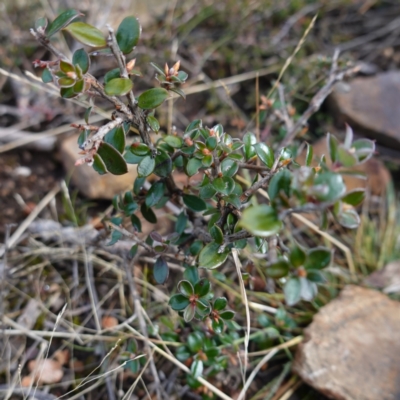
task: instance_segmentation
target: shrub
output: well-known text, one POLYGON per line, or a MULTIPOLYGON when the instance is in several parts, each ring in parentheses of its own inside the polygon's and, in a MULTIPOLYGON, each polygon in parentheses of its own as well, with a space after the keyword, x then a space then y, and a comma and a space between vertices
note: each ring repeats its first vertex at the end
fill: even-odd
MULTIPOLYGON (((85 112, 85 124, 75 126, 80 130, 79 143, 83 156, 76 164, 89 164, 100 174, 123 174, 127 172, 127 164, 137 164, 137 177, 132 190, 114 198, 115 215, 110 221, 112 245, 124 236, 132 238, 131 256, 135 256, 139 245, 156 257, 153 272, 156 283, 165 284, 169 274, 168 260, 174 259, 186 269, 169 301, 170 306, 182 315, 185 321, 203 320, 211 333, 222 334, 226 324, 233 324, 234 312, 227 309, 227 298, 215 298, 210 281, 201 277, 203 269, 215 269, 226 263, 232 253, 238 254, 246 248, 257 256, 254 261, 264 276, 273 279, 282 290, 287 305, 292 306, 301 300, 310 301, 316 296, 319 284, 325 281, 324 270, 332 262, 332 251, 325 247, 306 248, 295 242, 283 243, 280 236, 291 214, 304 212, 319 213, 326 224, 329 215, 345 228, 357 228, 359 218, 355 208, 364 198, 363 188, 347 192, 342 175, 351 168, 368 160, 374 152, 374 142, 365 139, 353 140, 352 130, 348 127, 345 140, 342 144, 332 135, 327 136, 329 155, 317 159, 313 155, 313 148, 308 143, 305 165, 299 165, 295 160, 293 141, 307 119, 320 105, 335 81, 344 77, 347 71, 333 70, 326 86, 318 92, 308 110, 291 126, 287 127, 282 143, 267 144, 259 141, 254 133, 248 132, 241 138, 231 137, 220 124, 210 127, 204 126, 201 120, 192 121, 182 133, 162 134, 155 110, 173 95, 185 97, 182 87, 189 75, 180 69, 180 62, 162 68, 152 63, 159 84, 136 97, 133 81, 140 78, 132 54, 140 37, 141 28, 137 19, 130 16, 123 19, 116 32, 109 26, 107 39, 98 29, 83 22, 74 22, 81 14, 74 10, 67 10, 48 25, 45 19, 39 19, 32 33, 40 43, 58 58, 54 61, 35 60, 35 65, 43 68, 42 79, 59 87, 62 98, 87 96, 104 98, 115 107, 111 121, 101 126, 94 126, 89 123, 91 106, 85 112), (90 74, 91 53, 82 48, 74 52, 71 61, 53 46, 50 38, 62 29, 98 55, 105 54, 114 56, 117 67, 104 74, 102 82, 90 74), (140 213, 150 224, 158 221, 154 209, 165 206, 170 201, 175 207, 175 232, 165 237, 154 231, 143 241, 137 235, 141 230, 140 213), (200 184, 179 188, 174 179, 175 170, 189 177, 200 176, 200 184), (245 187, 239 173, 247 169, 253 176, 249 186, 245 187), (140 139, 126 140, 130 130, 139 133, 140 139), (132 226, 128 230, 123 227, 124 217, 129 217, 132 226), (159 135, 155 143, 150 138, 151 131, 159 135), (256 196, 261 192, 265 196, 262 204, 256 196)), ((204 359, 211 363, 220 356, 213 339, 206 339, 197 332, 188 336, 187 345, 179 349, 178 358, 182 360, 195 356, 196 361, 191 365, 195 377, 202 373, 204 359)), ((263 99, 263 109, 274 107, 269 100, 263 99)), ((239 258, 233 257, 240 274, 239 258)))

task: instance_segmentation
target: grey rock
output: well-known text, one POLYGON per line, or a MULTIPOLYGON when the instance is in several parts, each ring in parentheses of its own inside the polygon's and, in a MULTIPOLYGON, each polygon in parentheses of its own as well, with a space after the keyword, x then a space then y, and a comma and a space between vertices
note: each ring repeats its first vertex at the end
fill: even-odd
POLYGON ((371 76, 355 78, 349 82, 341 82, 336 85, 333 92, 329 98, 329 104, 340 121, 349 123, 353 127, 363 130, 363 133, 375 139, 380 143, 387 146, 393 146, 400 150, 400 115, 399 111, 400 97, 400 72, 392 71, 371 76))
POLYGON ((339 400, 400 400, 400 303, 389 299, 386 295, 373 290, 355 286, 346 286, 337 298, 319 310, 310 326, 305 331, 304 341, 298 347, 293 368, 303 380, 327 396, 339 400))

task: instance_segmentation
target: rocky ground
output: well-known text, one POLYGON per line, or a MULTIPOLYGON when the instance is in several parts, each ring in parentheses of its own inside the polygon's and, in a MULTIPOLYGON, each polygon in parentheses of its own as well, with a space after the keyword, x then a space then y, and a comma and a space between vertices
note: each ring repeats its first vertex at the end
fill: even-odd
MULTIPOLYGON (((368 180, 349 175, 346 182, 349 188, 368 187, 367 204, 359 210, 363 217, 361 229, 356 233, 332 231, 333 236, 341 237, 356 262, 357 279, 350 278, 344 256, 339 254, 331 271, 333 278, 317 303, 289 309, 282 320, 273 315, 273 327, 281 331, 280 343, 267 336, 251 344, 252 358, 266 355, 283 343, 284 351, 264 365, 250 387, 249 398, 274 400, 334 398, 340 400, 400 399, 400 352, 398 334, 400 327, 400 293, 398 204, 400 137, 400 7, 397 1, 365 1, 259 2, 226 0, 217 4, 204 0, 199 2, 154 2, 141 2, 135 10, 144 23, 143 40, 138 49, 138 61, 144 78, 137 90, 148 88, 155 74, 146 67, 149 60, 160 63, 181 59, 183 69, 189 73, 188 98, 175 103, 173 124, 181 131, 191 119, 202 118, 208 126, 220 121, 232 135, 242 135, 248 129, 254 129, 255 93, 266 94, 315 14, 320 13, 316 24, 282 80, 290 106, 300 114, 329 73, 330 61, 334 48, 340 47, 342 64, 360 66, 356 76, 337 84, 319 112, 311 118, 304 139, 315 144, 315 155, 327 154, 326 143, 320 136, 328 131, 343 137, 346 122, 352 126, 356 135, 376 139, 378 153, 361 170, 368 180)), ((8 277, 0 286, 0 314, 15 336, 7 336, 10 346, 0 346, 0 393, 5 393, 19 370, 25 388, 34 383, 33 375, 45 332, 51 331, 67 299, 74 307, 60 320, 66 333, 77 320, 82 328, 82 338, 56 337, 43 367, 45 372, 36 398, 53 399, 71 389, 70 380, 83 378, 104 359, 127 317, 125 311, 131 301, 124 264, 129 242, 107 247, 108 239, 101 222, 102 216, 110 212, 110 200, 114 195, 131 187, 137 168, 120 177, 100 176, 87 166, 73 167, 77 156, 76 132, 69 126, 83 116, 83 110, 78 105, 59 99, 33 78, 37 73, 30 64, 35 59, 49 56, 29 37, 28 28, 43 11, 50 16, 65 5, 55 1, 42 8, 42 3, 22 4, 6 2, 0 37, 5 44, 0 48, 0 169, 0 238, 15 237, 14 249, 0 263, 0 273, 8 277), (86 285, 94 281, 99 297, 104 299, 99 316, 103 338, 97 342, 86 285), (88 256, 94 266, 85 277, 78 265, 88 256), (78 247, 81 239, 90 245, 90 255, 78 247), (15 235, 17 228, 26 225, 22 233, 15 235), (17 369, 23 355, 22 370, 17 369), (65 345, 72 338, 75 345, 65 345)), ((213 398, 206 388, 189 389, 180 370, 162 358, 158 363, 163 386, 172 398, 213 398)), ((132 268, 135 281, 148 307, 149 319, 165 311, 165 289, 147 284, 146 271, 151 260, 132 268)), ((104 8, 73 2, 65 2, 85 12, 93 24, 116 23, 135 6, 121 1, 104 8)), ((233 399, 239 396, 241 378, 235 352, 226 350, 231 362, 229 371, 217 376, 212 383, 233 399)), ((110 394, 110 381, 104 380, 88 391, 90 398, 121 398, 110 394)), ((118 378, 121 393, 139 377, 137 371, 125 370, 118 378)), ((167 211, 160 209, 158 227, 168 234, 174 228, 167 211)), ((146 386, 154 390, 153 375, 145 373, 143 378, 146 383, 131 398, 146 398, 146 386)), ((272 120, 261 127, 261 137, 267 141, 273 140, 275 126, 272 120)), ((255 331, 271 329, 270 325, 260 323, 262 313, 252 315, 255 331)), ((160 116, 163 128, 167 130, 168 110, 163 109, 160 116)), ((279 308, 283 302, 266 299, 267 305, 279 308)), ((145 236, 154 228, 143 221, 145 236)), ((112 360, 115 366, 123 360, 121 356, 112 360)), ((28 394, 23 388, 12 396, 28 394)), ((96 72, 103 73, 99 61, 96 72)))

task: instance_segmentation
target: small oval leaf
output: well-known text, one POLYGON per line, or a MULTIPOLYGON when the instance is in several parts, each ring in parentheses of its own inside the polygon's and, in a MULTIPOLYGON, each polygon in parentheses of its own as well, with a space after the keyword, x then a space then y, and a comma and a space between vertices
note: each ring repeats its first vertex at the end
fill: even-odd
POLYGON ((167 263, 164 258, 161 255, 156 261, 154 265, 153 271, 153 275, 155 280, 158 284, 164 284, 166 281, 168 277, 169 273, 169 268, 167 263))
POLYGON ((76 22, 69 25, 63 29, 70 33, 76 40, 88 46, 95 47, 106 47, 107 43, 102 32, 98 29, 88 24, 81 22, 76 22))
POLYGON ((102 159, 98 154, 95 154, 93 157, 94 160, 93 165, 93 169, 101 175, 103 175, 107 173, 107 170, 105 164, 102 159))
POLYGON ((118 152, 122 154, 125 148, 125 134, 122 126, 120 126, 115 128, 110 131, 105 135, 104 140, 107 144, 108 143, 114 147, 118 152))
POLYGON ((254 148, 258 156, 262 162, 270 168, 272 168, 272 167, 274 163, 274 154, 271 148, 263 143, 258 143, 254 145, 254 148))
POLYGON ((196 212, 200 212, 205 210, 207 207, 206 203, 200 198, 196 196, 192 195, 184 194, 182 197, 184 203, 187 207, 196 212))
POLYGON ((133 83, 130 79, 126 78, 116 78, 111 80, 105 85, 104 89, 106 93, 110 96, 121 96, 125 95, 131 91, 133 87, 133 83))
POLYGON ((69 9, 59 15, 47 28, 46 34, 48 38, 49 37, 53 35, 59 31, 64 28, 74 19, 82 15, 79 11, 73 9, 69 9))
POLYGON ((84 49, 78 49, 78 50, 74 52, 72 61, 74 66, 78 65, 81 69, 83 74, 84 74, 89 70, 90 64, 90 59, 88 55, 84 49))
POLYGON ((167 99, 168 95, 168 91, 162 88, 154 88, 146 91, 141 94, 138 98, 138 106, 143 109, 153 109, 159 106, 167 99))
POLYGON ((184 310, 189 304, 189 299, 181 294, 176 294, 171 297, 169 301, 169 304, 173 310, 178 311, 184 310))
POLYGON ((116 39, 119 47, 124 54, 130 53, 137 44, 140 37, 141 31, 141 27, 139 23, 138 19, 132 16, 127 16, 129 17, 124 18, 118 28, 116 35, 116 39))
POLYGON ((244 228, 251 233, 256 236, 265 237, 270 236, 279 232, 282 226, 282 222, 279 219, 277 214, 273 208, 267 205, 260 205, 247 208, 243 213, 239 224, 244 228))
POLYGON ((146 177, 150 175, 154 170, 155 166, 155 159, 150 156, 147 156, 142 159, 138 165, 137 171, 139 177, 146 177))
POLYGON ((202 250, 199 255, 199 266, 208 269, 212 269, 216 268, 225 262, 229 254, 229 250, 225 249, 223 252, 219 252, 221 246, 217 243, 213 242, 206 245, 202 250))
POLYGON ((124 159, 121 155, 116 149, 106 142, 102 142, 97 152, 102 159, 106 167, 109 172, 115 175, 120 175, 124 174, 128 172, 127 165, 124 159))

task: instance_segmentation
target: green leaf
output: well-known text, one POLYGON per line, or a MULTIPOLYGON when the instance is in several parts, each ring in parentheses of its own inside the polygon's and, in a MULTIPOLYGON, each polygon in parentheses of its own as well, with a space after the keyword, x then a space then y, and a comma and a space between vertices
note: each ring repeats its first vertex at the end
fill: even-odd
POLYGON ((225 248, 223 252, 219 252, 221 246, 217 243, 213 242, 206 245, 202 250, 199 255, 199 266, 203 268, 209 269, 213 269, 218 267, 225 262, 229 254, 229 250, 225 248))
POLYGON ((202 279, 196 283, 194 287, 194 293, 200 297, 200 298, 205 296, 209 293, 211 289, 211 285, 209 281, 206 279, 202 279))
POLYGON ((140 192, 143 187, 144 184, 146 180, 146 178, 144 177, 141 178, 137 177, 134 182, 133 189, 133 191, 135 195, 139 195, 140 192))
POLYGON ((255 156, 256 154, 254 147, 254 146, 257 142, 257 138, 256 137, 253 133, 249 132, 244 135, 243 139, 244 147, 244 151, 245 159, 248 160, 255 156))
POLYGON ((214 224, 209 231, 209 232, 211 236, 215 241, 217 243, 221 245, 223 243, 224 239, 223 233, 221 229, 221 228, 214 224))
POLYGON ((158 148, 159 153, 155 158, 155 167, 154 172, 157 176, 162 177, 167 177, 172 171, 172 162, 171 158, 168 153, 158 148))
POLYGON ((355 141, 354 141, 352 145, 352 148, 356 150, 355 153, 358 159, 359 163, 365 162, 366 161, 371 158, 375 151, 375 142, 371 140, 367 139, 359 139, 355 141))
POLYGON ((307 149, 306 158, 305 162, 307 167, 311 166, 311 165, 313 158, 313 146, 307 143, 307 149))
POLYGON ((80 93, 84 91, 84 87, 85 83, 83 79, 81 80, 76 81, 75 85, 73 87, 74 92, 76 93, 80 93))
POLYGON ((129 252, 129 254, 130 258, 134 258, 137 253, 138 249, 138 244, 136 244, 132 246, 129 252))
POLYGON ((230 310, 227 310, 223 312, 218 316, 224 320, 230 320, 234 318, 235 314, 236 313, 230 310))
POLYGON ((231 195, 225 196, 222 198, 227 202, 231 204, 235 207, 239 209, 241 208, 242 204, 238 195, 233 194, 229 194, 231 195))
POLYGON ((79 11, 71 9, 69 9, 59 15, 47 28, 46 36, 49 37, 53 35, 70 24, 72 20, 82 15, 79 11))
POLYGON ((152 62, 149 64, 154 67, 152 68, 155 68, 158 73, 159 74, 165 77, 165 74, 162 68, 161 68, 156 64, 152 62))
POLYGON ((48 83, 53 82, 53 77, 51 73, 48 68, 45 68, 42 73, 42 80, 44 83, 48 83))
POLYGON ((142 203, 140 211, 141 211, 143 217, 149 222, 154 224, 157 223, 157 218, 155 214, 152 209, 153 208, 148 208, 145 203, 142 203))
POLYGON ((136 231, 141 232, 142 232, 142 227, 140 219, 134 214, 133 214, 130 216, 132 225, 135 229, 136 231))
POLYGON ((221 177, 219 177, 213 180, 212 185, 213 186, 215 190, 225 195, 229 195, 233 190, 235 187, 235 183, 233 179, 229 177, 225 176, 221 177))
POLYGON ((203 372, 204 366, 203 361, 199 359, 197 359, 192 363, 191 368, 191 372, 194 378, 197 378, 201 376, 203 372))
POLYGON ((292 265, 296 268, 297 268, 303 265, 306 259, 306 254, 304 250, 300 247, 298 246, 296 246, 291 250, 289 258, 292 265))
POLYGON ((288 169, 283 169, 274 175, 271 180, 268 189, 268 193, 272 201, 278 196, 280 192, 283 192, 286 196, 290 196, 291 183, 292 179, 292 174, 288 169))
POLYGON ((212 185, 210 184, 208 184, 201 188, 199 194, 201 198, 206 199, 212 198, 216 193, 216 191, 212 185))
POLYGON ((198 172, 199 168, 202 167, 202 162, 200 159, 194 158, 190 158, 190 159, 187 164, 186 169, 187 175, 190 177, 194 175, 198 172))
POLYGON ((106 142, 102 142, 99 147, 98 152, 97 152, 102 159, 106 167, 109 172, 115 175, 120 175, 124 174, 128 172, 127 165, 124 159, 121 155, 116 149, 106 142))
POLYGON ((178 291, 185 296, 189 297, 188 298, 194 294, 194 290, 193 286, 190 282, 186 280, 183 280, 179 282, 177 286, 178 291))
POLYGON ((74 52, 72 60, 74 66, 78 65, 81 69, 83 74, 84 74, 89 70, 90 66, 90 59, 88 55, 84 49, 78 49, 78 50, 74 52))
POLYGON ((233 177, 237 172, 239 168, 238 164, 234 160, 227 158, 221 162, 221 171, 224 177, 233 177))
POLYGON ((122 125, 111 130, 105 135, 104 140, 107 143, 114 147, 118 152, 122 154, 124 152, 125 146, 125 135, 122 125))
POLYGON ((63 78, 60 78, 58 81, 59 86, 63 88, 69 88, 75 85, 75 79, 66 77, 63 78))
POLYGON ((156 261, 153 268, 153 274, 155 281, 159 284, 164 284, 166 281, 168 277, 169 273, 169 268, 167 263, 164 258, 161 255, 156 261))
POLYGON ((130 150, 133 154, 134 154, 138 156, 145 156, 150 154, 150 150, 148 146, 146 144, 142 143, 135 142, 131 145, 130 150))
POLYGON ((168 91, 162 88, 154 88, 146 91, 141 94, 138 98, 138 106, 143 109, 153 109, 161 105, 168 97, 168 91))
POLYGON ((154 116, 150 115, 146 117, 146 120, 148 124, 152 130, 153 131, 157 133, 160 129, 160 125, 159 122, 154 116))
POLYGON ((360 218, 358 214, 355 210, 351 209, 350 209, 343 211, 338 215, 337 219, 340 225, 341 225, 346 228, 351 229, 355 229, 359 226, 360 222, 360 218))
POLYGON ((311 301, 316 295, 318 290, 316 284, 301 276, 300 281, 301 288, 300 291, 300 295, 303 300, 307 301, 311 301))
POLYGON ((155 159, 153 158, 150 155, 143 158, 138 165, 137 171, 139 177, 146 177, 148 176, 154 171, 155 167, 155 159))
POLYGON ((224 323, 222 319, 217 319, 219 320, 213 320, 212 323, 212 328, 215 333, 218 334, 222 333, 224 328, 224 323))
POLYGON ((191 304, 185 309, 185 310, 183 314, 183 319, 184 317, 185 322, 189 322, 194 318, 196 310, 196 306, 191 304))
POLYGON ((111 235, 111 239, 110 242, 107 243, 107 246, 109 246, 113 245, 119 241, 123 236, 124 235, 120 232, 115 230, 113 230, 111 235))
POLYGON ((205 350, 206 357, 207 355, 208 360, 211 360, 219 356, 220 352, 219 348, 216 347, 212 347, 205 350))
POLYGON ((338 159, 338 149, 339 145, 338 141, 332 134, 328 133, 327 138, 327 145, 329 153, 332 163, 335 163, 338 159))
POLYGON ((194 195, 184 194, 182 197, 184 204, 193 211, 198 212, 204 211, 207 207, 206 203, 200 198, 194 195))
POLYGON ((189 299, 181 294, 176 294, 171 297, 169 301, 169 304, 173 310, 178 311, 184 310, 190 303, 189 304, 189 299))
POLYGON ((118 29, 116 33, 116 39, 119 47, 124 54, 130 53, 137 44, 139 40, 141 32, 141 27, 139 23, 138 19, 132 16, 127 16, 129 17, 124 18, 120 25, 119 25, 118 29))
POLYGON ((299 279, 297 278, 290 278, 286 283, 284 287, 284 292, 285 300, 288 306, 292 306, 296 304, 301 298, 301 284, 299 279))
POLYGON ((314 187, 315 191, 314 194, 317 199, 321 201, 334 201, 342 197, 345 192, 346 188, 341 175, 336 173, 330 172, 325 172, 318 175, 314 180, 314 187), (322 190, 317 190, 319 185, 322 190))
POLYGON ((104 79, 104 84, 106 85, 112 80, 119 78, 121 78, 120 74, 120 70, 119 68, 115 68, 105 74, 104 79))
POLYGON ((254 148, 258 156, 262 162, 270 168, 272 168, 272 167, 274 163, 274 154, 271 148, 263 143, 258 143, 254 145, 254 148))
POLYGON ((131 150, 126 150, 123 156, 126 162, 130 164, 137 164, 145 157, 141 156, 138 156, 132 153, 131 150))
POLYGON ((193 332, 188 335, 187 340, 187 345, 192 353, 197 353, 202 349, 204 341, 204 336, 199 332, 193 332))
POLYGON ((203 157, 201 161, 203 166, 207 168, 209 168, 212 164, 214 161, 214 159, 212 155, 207 155, 203 157))
POLYGON ((60 94, 62 98, 67 98, 65 99, 73 98, 77 96, 77 93, 75 92, 73 87, 64 87, 60 89, 60 94))
POLYGON ((270 236, 279 232, 282 227, 282 223, 279 219, 277 214, 273 208, 267 205, 260 205, 247 208, 243 213, 241 219, 239 223, 242 227, 251 233, 256 236, 265 237, 270 236))
POLYGON ((85 111, 84 118, 85 122, 87 123, 85 124, 89 124, 89 119, 92 109, 92 107, 88 107, 85 111))
POLYGON ((80 134, 78 138, 77 145, 78 143, 79 148, 82 148, 83 143, 87 140, 88 137, 90 132, 89 131, 85 129, 80 134))
POLYGON ((39 28, 46 29, 48 22, 47 18, 43 17, 40 17, 36 19, 35 24, 35 30, 38 30, 39 28))
POLYGON ((311 282, 320 283, 326 282, 324 276, 322 272, 317 270, 307 270, 307 279, 311 281, 311 282))
POLYGON ((216 137, 214 136, 209 136, 206 141, 206 145, 207 149, 211 151, 215 149, 217 145, 218 142, 216 137))
POLYGON ((107 169, 105 164, 102 159, 98 154, 95 154, 93 157, 94 160, 93 165, 93 169, 101 175, 103 175, 107 173, 107 169))
POLYGON ((326 248, 322 247, 319 247, 312 249, 308 252, 307 256, 306 261, 304 264, 304 268, 307 269, 312 269, 319 270, 327 267, 330 263, 332 254, 330 250, 326 248))
POLYGON ((342 199, 343 203, 349 204, 355 207, 361 204, 363 201, 365 197, 365 189, 363 188, 357 188, 347 193, 342 199))
POLYGON ((218 310, 216 311, 220 311, 222 310, 226 307, 227 303, 227 299, 224 297, 220 297, 216 299, 215 300, 213 305, 213 309, 218 310))
POLYGON ((163 138, 165 142, 169 145, 174 148, 181 148, 183 144, 183 141, 181 137, 172 135, 168 135, 163 138))
POLYGON ((127 78, 116 78, 111 80, 105 85, 104 89, 106 93, 110 96, 122 96, 128 93, 132 90, 133 86, 133 84, 131 80, 127 78))
POLYGON ((197 240, 192 243, 189 249, 191 255, 196 256, 197 256, 203 247, 203 243, 199 240, 197 240))
POLYGON ((184 212, 181 212, 178 217, 175 226, 175 230, 179 235, 183 233, 186 228, 188 219, 184 212))
POLYGON ((269 264, 266 270, 267 275, 275 279, 277 279, 281 278, 285 276, 289 273, 289 263, 284 259, 282 258, 273 263, 269 264))
POLYGON ((343 166, 347 168, 349 168, 355 166, 358 162, 356 156, 349 151, 342 147, 339 147, 338 150, 337 157, 338 157, 337 161, 343 166))
POLYGON ((69 25, 63 29, 70 33, 76 40, 88 46, 95 47, 106 47, 107 43, 102 32, 96 28, 88 24, 81 22, 76 22, 69 25))
POLYGON ((193 285, 194 285, 198 282, 199 278, 198 271, 197 267, 193 266, 189 266, 188 268, 187 266, 184 272, 183 277, 193 285))
POLYGON ((153 183, 146 196, 145 202, 148 208, 156 205, 162 198, 164 194, 165 186, 164 182, 159 181, 154 183, 153 183))

